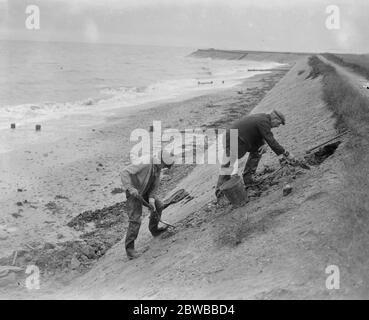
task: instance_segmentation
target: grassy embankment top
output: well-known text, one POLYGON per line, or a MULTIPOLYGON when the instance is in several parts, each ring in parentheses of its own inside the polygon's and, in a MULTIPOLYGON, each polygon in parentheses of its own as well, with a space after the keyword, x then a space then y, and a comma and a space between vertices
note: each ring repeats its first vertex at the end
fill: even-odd
POLYGON ((323 55, 323 56, 331 61, 344 67, 346 67, 363 76, 367 79, 369 80, 369 55, 358 55, 348 54, 340 55, 327 53, 323 55))
MULTIPOLYGON (((351 132, 350 137, 347 143, 344 151, 346 155, 344 159, 345 176, 345 180, 343 188, 340 194, 337 194, 337 201, 343 216, 347 230, 347 234, 350 235, 350 250, 348 250, 349 259, 355 263, 361 270, 364 277, 368 280, 367 265, 369 261, 369 248, 367 244, 369 243, 369 199, 368 195, 369 185, 369 101, 357 88, 353 87, 349 81, 340 75, 335 68, 322 62, 318 57, 314 56, 310 58, 309 63, 312 69, 309 77, 315 78, 322 75, 323 90, 322 91, 323 99, 333 113, 337 120, 336 125, 339 130, 348 128, 351 132)), ((359 73, 365 72, 364 66, 359 73)), ((369 281, 365 282, 369 285, 369 281)))

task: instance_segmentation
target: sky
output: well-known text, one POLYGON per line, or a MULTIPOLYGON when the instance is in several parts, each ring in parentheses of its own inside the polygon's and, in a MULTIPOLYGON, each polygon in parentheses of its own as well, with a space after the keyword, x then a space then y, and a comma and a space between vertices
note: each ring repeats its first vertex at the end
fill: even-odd
POLYGON ((0 0, 0 39, 39 41, 62 41, 104 43, 118 43, 138 45, 178 46, 196 48, 242 49, 248 50, 313 52, 338 52, 369 53, 369 40, 363 32, 369 30, 369 0, 363 0, 152 0, 0 0), (40 11, 40 30, 28 30, 24 24, 28 16, 26 9, 28 5, 37 5, 40 11), (339 7, 339 29, 327 29, 326 21, 332 14, 326 12, 328 4, 339 7))

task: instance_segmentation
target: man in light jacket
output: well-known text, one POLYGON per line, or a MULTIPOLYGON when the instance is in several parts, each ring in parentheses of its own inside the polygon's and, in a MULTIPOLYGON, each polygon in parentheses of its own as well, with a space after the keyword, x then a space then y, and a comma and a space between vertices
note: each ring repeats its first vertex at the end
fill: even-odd
POLYGON ((162 151, 159 156, 160 160, 158 164, 154 163, 154 159, 151 157, 147 163, 137 164, 132 164, 128 166, 122 171, 121 176, 124 191, 126 192, 129 223, 125 241, 126 252, 129 259, 133 259, 138 257, 138 254, 135 249, 134 242, 138 235, 141 224, 142 210, 142 203, 138 196, 140 196, 148 202, 154 210, 151 210, 149 225, 149 229, 152 235, 155 237, 159 235, 167 229, 166 227, 160 228, 158 226, 162 211, 162 203, 157 196, 157 193, 160 181, 160 175, 162 168, 171 168, 173 161, 169 164, 166 163, 171 156, 168 152, 162 151))

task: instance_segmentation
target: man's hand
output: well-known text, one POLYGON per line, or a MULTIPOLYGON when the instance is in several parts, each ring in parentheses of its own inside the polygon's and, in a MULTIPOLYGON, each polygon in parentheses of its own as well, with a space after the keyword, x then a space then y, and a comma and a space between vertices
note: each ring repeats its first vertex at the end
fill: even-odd
POLYGON ((130 188, 129 190, 129 194, 134 197, 137 198, 139 195, 139 193, 137 189, 135 188, 130 188))
POLYGON ((287 153, 289 154, 285 157, 290 161, 293 161, 291 162, 297 161, 296 157, 291 153, 287 153))
POLYGON ((267 145, 265 144, 263 145, 258 149, 258 153, 261 155, 267 152, 267 145))
POLYGON ((278 157, 279 161, 281 164, 290 163, 294 163, 298 161, 296 157, 291 153, 290 154, 287 150, 284 154, 282 154, 278 157))
POLYGON ((153 211, 156 211, 155 200, 154 198, 149 198, 149 203, 152 208, 153 211))

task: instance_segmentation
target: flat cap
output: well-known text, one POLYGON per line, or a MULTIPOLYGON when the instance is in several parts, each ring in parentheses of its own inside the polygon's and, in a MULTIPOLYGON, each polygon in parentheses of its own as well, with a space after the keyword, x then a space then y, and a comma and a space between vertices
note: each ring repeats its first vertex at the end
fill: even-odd
POLYGON ((272 113, 276 115, 281 121, 284 126, 286 122, 285 116, 283 115, 284 114, 276 110, 273 110, 272 113))

